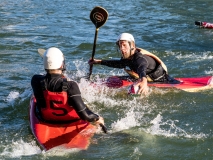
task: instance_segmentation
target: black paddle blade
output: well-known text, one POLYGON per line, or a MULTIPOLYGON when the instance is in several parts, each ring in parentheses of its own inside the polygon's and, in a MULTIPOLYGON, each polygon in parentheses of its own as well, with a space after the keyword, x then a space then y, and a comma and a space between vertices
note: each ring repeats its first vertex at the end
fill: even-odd
POLYGON ((104 8, 97 6, 91 11, 90 16, 90 18, 92 22, 93 22, 96 27, 96 28, 100 28, 107 20, 108 18, 108 13, 104 8))
POLYGON ((202 22, 200 21, 195 21, 195 25, 202 26, 202 22))

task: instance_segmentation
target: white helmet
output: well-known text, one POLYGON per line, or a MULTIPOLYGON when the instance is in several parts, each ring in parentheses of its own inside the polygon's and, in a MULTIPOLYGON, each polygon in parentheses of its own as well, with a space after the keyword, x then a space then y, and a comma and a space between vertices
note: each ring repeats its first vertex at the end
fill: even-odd
POLYGON ((50 48, 45 51, 47 52, 45 52, 43 57, 44 69, 60 69, 63 64, 62 70, 65 69, 64 62, 64 56, 62 52, 57 48, 53 47, 50 48))
POLYGON ((130 34, 128 33, 123 33, 119 35, 117 39, 116 43, 121 40, 122 40, 131 41, 129 42, 133 41, 135 43, 134 37, 130 34))

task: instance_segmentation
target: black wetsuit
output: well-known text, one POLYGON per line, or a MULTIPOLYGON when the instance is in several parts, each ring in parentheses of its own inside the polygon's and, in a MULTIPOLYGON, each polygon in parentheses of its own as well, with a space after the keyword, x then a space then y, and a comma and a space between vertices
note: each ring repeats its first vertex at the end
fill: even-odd
POLYGON ((141 54, 137 49, 135 52, 135 53, 131 59, 125 59, 121 58, 120 60, 102 60, 101 65, 105 65, 109 67, 120 68, 125 68, 126 66, 128 67, 139 75, 139 78, 146 77, 146 75, 150 75, 149 76, 153 81, 158 82, 166 82, 170 81, 171 78, 166 74, 166 72, 160 64, 153 58, 147 55, 145 55, 141 54))
MULTIPOLYGON (((45 80, 47 84, 47 88, 49 91, 56 92, 60 92, 62 91, 63 77, 64 79, 63 75, 57 74, 48 74, 44 75, 35 75, 33 76, 31 81, 31 85, 33 89, 34 94, 37 101, 37 108, 39 113, 41 108, 46 106, 45 100, 43 95, 43 91, 41 83, 42 80, 45 80)), ((81 94, 78 86, 76 82, 72 81, 67 81, 67 90, 68 100, 68 104, 74 108, 79 117, 83 120, 89 121, 90 122, 97 121, 99 118, 99 116, 95 114, 90 110, 87 107, 84 103, 81 97, 81 94)))

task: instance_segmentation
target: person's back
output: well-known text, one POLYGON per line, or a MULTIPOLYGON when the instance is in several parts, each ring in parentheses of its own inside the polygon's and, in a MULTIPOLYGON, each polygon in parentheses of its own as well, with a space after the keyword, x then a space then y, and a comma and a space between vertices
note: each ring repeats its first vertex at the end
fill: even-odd
POLYGON ((45 121, 50 122, 55 122, 53 121, 59 122, 76 121, 82 119, 91 122, 95 122, 99 124, 103 124, 104 122, 102 117, 100 117, 89 110, 82 100, 80 91, 78 86, 76 82, 68 80, 63 76, 63 72, 65 69, 64 57, 62 52, 59 49, 52 47, 45 52, 44 57, 44 67, 47 73, 46 75, 35 75, 32 77, 31 84, 37 103, 37 115, 45 121))
MULTIPOLYGON (((47 76, 34 75, 32 79, 32 85, 37 102, 38 110, 40 114, 40 117, 46 121, 64 121, 62 122, 69 121, 75 121, 80 119, 75 110, 79 111, 79 107, 74 106, 73 104, 72 106, 73 102, 72 98, 67 98, 70 97, 74 97, 80 95, 80 92, 76 82, 72 81, 66 81, 68 80, 62 76, 64 75, 56 74, 49 74, 49 73, 45 75, 47 76)), ((78 102, 81 99, 79 98, 78 102)))

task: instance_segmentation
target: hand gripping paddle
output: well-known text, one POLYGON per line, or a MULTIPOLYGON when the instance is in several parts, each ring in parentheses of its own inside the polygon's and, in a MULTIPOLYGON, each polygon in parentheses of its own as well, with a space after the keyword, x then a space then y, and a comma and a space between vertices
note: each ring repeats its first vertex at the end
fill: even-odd
MULTIPOLYGON (((104 8, 97 6, 94 8, 93 9, 90 14, 90 19, 93 23, 95 26, 96 27, 94 40, 93 47, 92 55, 91 60, 94 60, 94 58, 96 46, 97 37, 99 28, 104 25, 108 18, 108 13, 104 8)), ((92 73, 92 71, 93 65, 90 65, 89 76, 89 80, 90 78, 90 77, 92 73)))

